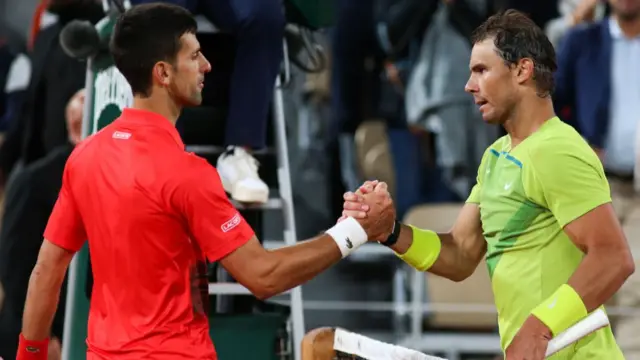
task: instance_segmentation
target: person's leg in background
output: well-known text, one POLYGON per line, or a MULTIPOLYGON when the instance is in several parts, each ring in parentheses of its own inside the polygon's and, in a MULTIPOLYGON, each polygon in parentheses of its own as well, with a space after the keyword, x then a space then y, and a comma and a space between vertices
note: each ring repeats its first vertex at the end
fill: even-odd
POLYGON ((377 103, 371 97, 377 96, 377 85, 375 79, 367 79, 368 69, 364 66, 368 57, 377 58, 381 51, 376 41, 373 14, 374 9, 371 1, 363 0, 341 1, 334 1, 336 15, 334 27, 331 32, 331 49, 332 58, 331 81, 331 121, 327 148, 331 163, 331 178, 336 182, 332 186, 331 201, 335 202, 334 213, 338 218, 342 210, 342 195, 345 189, 353 190, 360 185, 360 179, 356 172, 355 151, 353 141, 355 132, 357 128, 365 118, 366 109, 370 103, 377 103))
MULTIPOLYGON (((636 264, 636 269, 640 268, 640 196, 634 191, 632 179, 618 179, 609 177, 614 208, 620 220, 636 264)), ((640 360, 640 344, 638 340, 640 331, 640 317, 636 316, 623 315, 614 317, 614 332, 617 340, 627 360, 640 360)), ((640 271, 636 270, 627 280, 615 296, 613 303, 618 307, 630 309, 636 312, 640 311, 640 271)))
POLYGON ((232 198, 244 202, 259 203, 266 202, 269 192, 268 186, 258 177, 258 164, 250 151, 264 148, 266 144, 269 107, 272 100, 276 77, 279 73, 283 55, 283 41, 285 22, 284 14, 281 2, 277 0, 201 0, 198 9, 219 28, 234 33, 236 41, 236 49, 233 74, 231 79, 230 100, 225 139, 227 151, 218 158, 217 166, 226 191, 230 193, 232 198))

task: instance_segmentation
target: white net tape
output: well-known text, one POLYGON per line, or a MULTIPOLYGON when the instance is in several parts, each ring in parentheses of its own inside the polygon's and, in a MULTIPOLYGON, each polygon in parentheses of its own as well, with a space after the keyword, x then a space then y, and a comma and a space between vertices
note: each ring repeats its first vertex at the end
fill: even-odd
POLYGON ((389 344, 338 328, 336 328, 334 338, 334 350, 349 354, 354 355, 367 360, 445 360, 441 358, 427 355, 416 351, 395 345, 389 344))

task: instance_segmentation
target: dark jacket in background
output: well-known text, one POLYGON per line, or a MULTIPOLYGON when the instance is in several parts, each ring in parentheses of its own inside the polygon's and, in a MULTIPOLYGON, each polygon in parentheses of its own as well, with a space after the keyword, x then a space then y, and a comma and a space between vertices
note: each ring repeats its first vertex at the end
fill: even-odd
POLYGON ((563 120, 576 127, 589 143, 596 147, 603 147, 609 124, 609 107, 611 96, 611 68, 613 40, 609 28, 609 21, 606 19, 596 23, 577 27, 567 33, 558 52, 558 70, 555 75, 556 89, 554 96, 554 101, 557 112, 562 113, 565 109, 570 111, 564 116, 563 120))
POLYGON ((0 149, 0 171, 5 180, 19 159, 26 165, 45 156, 58 146, 68 144, 65 116, 65 108, 68 101, 78 89, 84 88, 86 63, 71 58, 65 54, 59 43, 59 32, 71 19, 85 19, 97 22, 103 15, 101 7, 97 6, 72 8, 58 14, 59 19, 57 23, 47 27, 38 34, 31 54, 32 72, 30 82, 22 108, 10 122, 10 128, 0 149))

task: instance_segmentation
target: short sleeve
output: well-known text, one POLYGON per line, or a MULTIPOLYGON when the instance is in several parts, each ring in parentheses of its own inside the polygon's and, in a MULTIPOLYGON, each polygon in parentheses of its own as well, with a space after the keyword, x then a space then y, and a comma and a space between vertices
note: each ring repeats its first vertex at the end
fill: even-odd
POLYGON ((466 201, 466 203, 472 203, 479 204, 480 202, 480 197, 481 185, 478 181, 472 188, 472 189, 469 196, 466 201))
POLYGON ((67 165, 64 170, 63 177, 62 186, 45 230, 44 234, 44 238, 56 245, 69 251, 76 252, 81 248, 87 239, 86 230, 76 203, 72 193, 71 184, 69 173, 69 166, 67 165))
POLYGON ((480 204, 480 197, 482 186, 482 177, 481 175, 485 174, 486 170, 487 157, 491 149, 487 149, 483 155, 480 165, 479 164, 476 180, 476 184, 472 188, 471 192, 466 201, 466 203, 473 203, 480 204))
POLYGON ((591 148, 580 139, 562 144, 556 143, 553 147, 549 146, 532 150, 530 164, 525 164, 523 181, 527 195, 536 203, 549 209, 562 227, 597 207, 611 201, 610 189, 601 163, 591 148))
POLYGON ((209 260, 213 262, 220 260, 244 244, 255 235, 253 230, 228 198, 223 188, 218 172, 211 165, 200 159, 194 159, 193 164, 189 169, 189 174, 180 179, 171 197, 171 203, 174 208, 186 221, 192 240, 196 241, 209 260))

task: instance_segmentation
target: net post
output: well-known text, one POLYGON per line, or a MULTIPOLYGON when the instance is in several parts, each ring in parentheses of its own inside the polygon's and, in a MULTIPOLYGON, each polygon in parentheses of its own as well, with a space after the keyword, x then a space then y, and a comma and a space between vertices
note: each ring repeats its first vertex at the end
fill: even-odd
POLYGON ((331 360, 335 359, 336 355, 334 348, 334 341, 335 329, 328 327, 321 327, 310 331, 303 337, 301 345, 301 356, 302 360, 331 360))

